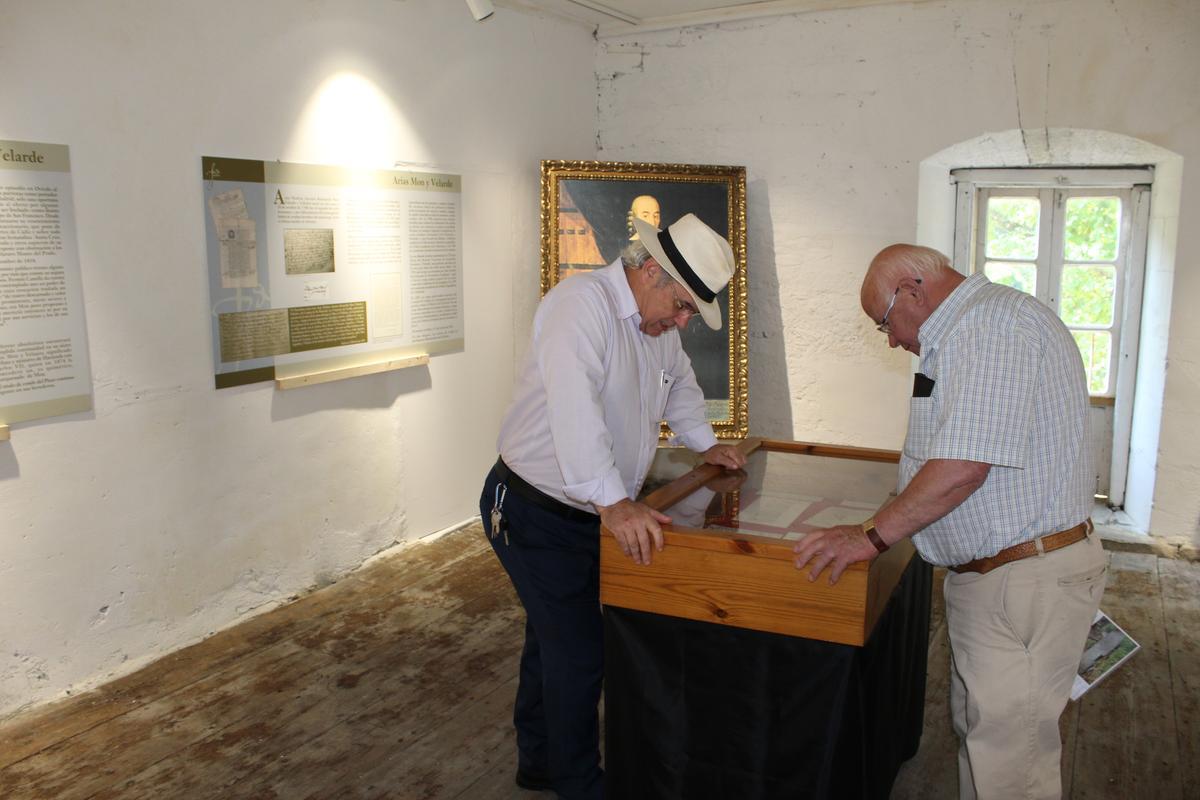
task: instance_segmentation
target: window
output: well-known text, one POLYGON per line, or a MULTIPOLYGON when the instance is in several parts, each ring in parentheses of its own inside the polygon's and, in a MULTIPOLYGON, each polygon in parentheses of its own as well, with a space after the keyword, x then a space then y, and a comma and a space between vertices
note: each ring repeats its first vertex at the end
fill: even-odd
POLYGON ((1093 456, 1097 466, 1096 493, 1118 506, 1123 500, 1141 308, 1151 169, 963 169, 950 172, 957 185, 957 202, 954 265, 965 274, 981 271, 993 282, 1008 285, 1032 295, 1055 311, 1071 332, 1080 351, 1093 408, 1091 423, 1093 456))
POLYGON ((1122 304, 1132 212, 1131 188, 1080 189, 997 188, 979 188, 976 252, 973 262, 992 281, 1030 293, 1057 312, 1072 333, 1081 352, 1091 396, 1113 398, 1115 391, 1115 364, 1121 332, 1121 319, 1117 312, 1122 304))

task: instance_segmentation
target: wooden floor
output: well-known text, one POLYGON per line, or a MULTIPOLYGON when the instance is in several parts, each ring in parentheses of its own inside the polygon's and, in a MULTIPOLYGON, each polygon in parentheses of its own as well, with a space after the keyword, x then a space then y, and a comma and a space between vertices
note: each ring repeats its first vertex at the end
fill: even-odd
MULTIPOLYGON (((515 758, 510 719, 523 617, 513 592, 476 525, 429 543, 418 544, 274 612, 255 618, 94 691, 0 724, 0 798, 50 800, 82 798, 279 798, 536 799, 512 785, 515 758)), ((1143 652, 1064 714, 1066 797, 1195 799, 1200 780, 1200 563, 1115 551, 1103 608, 1143 644, 1143 652)), ((948 647, 937 580, 935 599, 925 730, 919 754, 903 768, 892 797, 899 798, 955 798, 955 743, 947 712, 948 647)))

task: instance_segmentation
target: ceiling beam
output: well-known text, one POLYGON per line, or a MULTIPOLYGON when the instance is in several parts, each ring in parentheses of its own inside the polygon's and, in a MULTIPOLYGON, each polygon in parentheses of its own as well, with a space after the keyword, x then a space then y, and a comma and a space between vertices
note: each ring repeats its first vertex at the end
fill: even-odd
POLYGON ((612 8, 594 0, 566 0, 574 4, 597 12, 608 17, 621 21, 627 25, 636 26, 641 24, 643 20, 612 8))
MULTIPOLYGON (((600 23, 596 34, 602 38, 622 36, 633 34, 765 17, 847 9, 870 6, 904 3, 910 5, 928 2, 941 2, 941 0, 764 0, 760 2, 744 3, 708 10, 657 17, 643 18, 636 23, 616 22, 600 23)), ((590 0, 568 0, 579 5, 591 6, 590 0)))

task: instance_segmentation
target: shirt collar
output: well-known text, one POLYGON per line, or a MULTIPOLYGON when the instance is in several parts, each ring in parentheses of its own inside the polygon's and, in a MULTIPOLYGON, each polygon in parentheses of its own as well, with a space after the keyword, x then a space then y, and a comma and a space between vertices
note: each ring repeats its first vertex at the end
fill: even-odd
POLYGON ((634 296, 625 273, 623 262, 620 258, 600 271, 600 277, 609 283, 615 299, 618 319, 626 319, 638 314, 639 310, 634 296))
POLYGON ((941 341, 954 326, 961 314, 965 310, 976 293, 990 283, 984 273, 978 272, 968 277, 958 285, 934 311, 919 328, 918 337, 923 354, 938 347, 941 341))

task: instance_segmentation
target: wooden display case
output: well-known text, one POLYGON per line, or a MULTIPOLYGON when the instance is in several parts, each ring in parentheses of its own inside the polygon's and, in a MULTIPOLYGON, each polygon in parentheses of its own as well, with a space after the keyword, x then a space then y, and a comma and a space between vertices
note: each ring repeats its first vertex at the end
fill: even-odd
POLYGON ((653 554, 652 565, 640 566, 624 555, 607 529, 601 537, 601 602, 606 605, 762 631, 859 646, 863 646, 915 551, 907 538, 871 562, 850 565, 834 586, 828 584, 829 568, 811 583, 807 571, 794 568, 793 545, 811 530, 839 524, 858 523, 868 518, 895 493, 899 452, 755 438, 737 445, 749 458, 744 474, 731 474, 715 466, 702 464, 643 497, 643 501, 673 518, 664 529, 664 550, 653 554))

